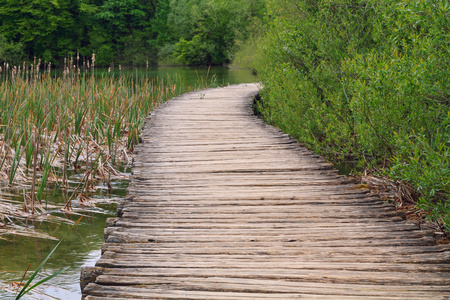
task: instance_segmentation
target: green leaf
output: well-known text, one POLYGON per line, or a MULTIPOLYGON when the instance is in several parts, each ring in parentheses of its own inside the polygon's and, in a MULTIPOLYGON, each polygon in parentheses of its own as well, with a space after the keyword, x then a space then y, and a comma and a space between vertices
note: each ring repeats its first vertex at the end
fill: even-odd
POLYGON ((36 284, 31 287, 31 288, 27 289, 28 287, 34 279, 38 274, 42 268, 61 243, 64 240, 60 240, 56 246, 53 249, 39 266, 33 273, 32 275, 27 281, 19 293, 15 298, 15 300, 19 299, 31 290, 37 286, 41 284, 58 275, 66 270, 68 269, 66 268, 62 270, 61 270, 56 273, 51 275, 40 281, 36 284))

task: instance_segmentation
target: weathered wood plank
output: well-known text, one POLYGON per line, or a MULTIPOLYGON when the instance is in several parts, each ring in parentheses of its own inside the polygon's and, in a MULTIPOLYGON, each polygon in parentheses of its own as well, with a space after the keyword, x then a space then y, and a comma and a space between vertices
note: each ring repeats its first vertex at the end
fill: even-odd
POLYGON ((168 255, 172 254, 176 256, 184 254, 189 255, 228 255, 232 254, 237 256, 244 255, 248 255, 257 257, 261 255, 286 256, 292 256, 303 257, 303 255, 311 255, 322 262, 324 256, 331 260, 338 255, 348 255, 356 257, 382 257, 387 261, 398 259, 402 257, 409 259, 407 262, 419 262, 414 260, 414 256, 423 257, 427 255, 437 263, 446 263, 449 259, 449 247, 441 247, 444 245, 439 245, 415 247, 392 246, 378 247, 351 247, 344 245, 339 245, 331 247, 322 247, 306 246, 298 247, 286 245, 266 243, 252 243, 251 245, 239 243, 227 242, 209 244, 205 244, 201 249, 197 243, 185 244, 182 248, 176 244, 158 244, 145 242, 147 243, 133 243, 127 244, 105 243, 103 247, 103 252, 112 251, 119 253, 126 252, 163 254, 168 255))
MULTIPOLYGON (((333 285, 327 289, 323 289, 319 286, 314 286, 311 288, 307 288, 306 284, 298 284, 298 289, 302 292, 292 293, 287 292, 271 293, 267 293, 255 292, 252 288, 256 285, 249 285, 247 289, 243 291, 234 291, 237 287, 233 284, 225 286, 217 285, 213 283, 205 284, 195 284, 195 281, 186 281, 184 289, 176 288, 169 284, 166 286, 159 285, 123 286, 106 286, 89 284, 88 289, 89 293, 93 295, 131 298, 140 299, 159 299, 163 298, 188 299, 288 299, 303 298, 304 293, 307 299, 309 294, 336 299, 341 299, 341 296, 359 296, 360 298, 375 297, 383 297, 386 299, 447 299, 445 294, 449 292, 448 288, 439 288, 435 291, 430 291, 430 288, 422 290, 420 286, 416 288, 412 287, 378 285, 374 286, 356 285, 349 285, 345 287, 341 287, 333 285)), ((260 281, 258 287, 265 286, 264 281, 260 281)), ((283 289, 282 283, 279 289, 283 289)))
POLYGON ((328 269, 328 264, 339 263, 345 263, 344 267, 358 263, 371 263, 381 267, 386 266, 383 264, 394 264, 403 268, 405 263, 416 271, 423 270, 430 270, 435 271, 437 267, 443 270, 447 267, 449 259, 448 254, 436 252, 413 253, 403 253, 394 251, 382 251, 376 252, 377 248, 372 251, 366 249, 354 250, 355 247, 341 248, 337 250, 323 247, 319 247, 304 249, 299 249, 292 247, 293 249, 265 247, 251 247, 247 245, 243 245, 238 249, 227 250, 222 248, 216 248, 206 247, 202 249, 194 249, 162 247, 155 246, 155 247, 143 249, 126 249, 122 247, 115 247, 110 245, 105 247, 103 252, 106 259, 111 251, 116 254, 147 256, 151 256, 154 262, 171 260, 178 261, 182 258, 188 261, 203 260, 201 261, 230 259, 230 255, 244 261, 254 258, 254 261, 266 261, 264 262, 279 260, 282 262, 288 259, 295 262, 300 257, 304 261, 313 265, 317 268, 324 268, 328 269), (183 255, 190 255, 189 259, 183 255))
MULTIPOLYGON (((173 256, 165 255, 153 255, 149 259, 144 258, 138 262, 135 261, 135 255, 118 253, 105 252, 97 265, 107 268, 136 268, 140 270, 132 272, 134 276, 142 275, 148 276, 170 268, 177 268, 177 271, 168 270, 167 274, 174 272, 185 272, 199 276, 211 276, 204 274, 219 273, 223 276, 239 276, 239 274, 247 274, 258 277, 285 277, 294 278, 320 271, 329 274, 347 273, 358 274, 358 277, 385 278, 387 273, 398 273, 399 278, 408 280, 415 276, 424 280, 428 280, 424 273, 432 273, 449 284, 450 274, 450 267, 446 264, 422 264, 410 262, 400 263, 380 263, 362 262, 355 258, 356 262, 333 262, 329 261, 325 264, 319 261, 299 261, 298 257, 292 256, 281 256, 273 255, 273 260, 267 257, 231 258, 224 255, 209 256, 205 255, 191 257, 184 255, 173 256), (406 277, 404 273, 409 273, 406 277)), ((316 281, 312 277, 303 279, 316 281)))
POLYGON ((404 221, 406 215, 353 181, 337 174, 330 164, 278 130, 263 123, 251 114, 251 98, 257 91, 257 85, 240 85, 186 94, 169 102, 151 114, 141 137, 143 143, 136 147, 132 175, 127 197, 118 207, 118 218, 108 218, 102 255, 94 269, 86 269, 83 282, 85 299, 296 299, 447 299, 450 294, 450 246, 436 244, 432 230, 421 230, 415 222, 404 221))
MULTIPOLYGON (((127 275, 125 279, 123 275, 100 275, 95 283, 100 284, 135 285, 144 285, 169 284, 174 287, 178 285, 183 289, 187 285, 194 283, 198 284, 203 283, 205 289, 219 289, 219 286, 228 284, 230 289, 231 284, 220 282, 229 279, 235 279, 234 287, 234 291, 242 292, 246 291, 276 293, 281 290, 292 293, 299 292, 299 284, 323 282, 325 280, 338 284, 345 285, 356 284, 372 285, 372 289, 377 285, 399 285, 406 289, 411 290, 411 286, 420 291, 426 290, 435 291, 450 292, 448 275, 442 274, 442 280, 429 280, 425 274, 414 274, 406 277, 404 272, 367 272, 325 271, 309 270, 297 271, 292 275, 281 270, 277 272, 266 272, 263 270, 254 270, 257 272, 229 269, 220 269, 215 272, 202 269, 189 269, 182 266, 173 269, 167 268, 159 269, 155 268, 154 272, 147 272, 146 274, 138 275, 131 273, 127 275), (260 284, 249 284, 249 279, 258 279, 260 284), (221 280, 211 281, 210 279, 215 277, 214 274, 220 274, 221 280), (167 273, 175 277, 172 279, 167 279, 167 273), (194 276, 187 271, 199 272, 194 276), (231 272, 236 271, 235 277, 231 272), (281 281, 287 282, 284 284, 279 282, 281 281)), ((302 290, 305 292, 312 292, 312 289, 308 291, 302 290)))

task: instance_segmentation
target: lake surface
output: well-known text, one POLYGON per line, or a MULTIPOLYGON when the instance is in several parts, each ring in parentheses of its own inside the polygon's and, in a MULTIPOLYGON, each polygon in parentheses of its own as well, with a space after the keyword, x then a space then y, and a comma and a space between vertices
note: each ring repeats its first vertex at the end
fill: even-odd
MULTIPOLYGON (((194 85, 199 77, 211 76, 215 76, 216 80, 219 85, 235 84, 255 82, 257 77, 248 69, 230 69, 226 67, 218 66, 213 66, 211 67, 162 67, 146 69, 147 68, 126 68, 125 71, 130 73, 147 74, 153 77, 165 78, 168 74, 172 78, 176 76, 179 76, 190 86, 194 85)), ((115 68, 115 72, 117 72, 117 68, 115 68)))
MULTIPOLYGON (((81 268, 85 266, 93 266, 100 256, 100 250, 103 243, 103 230, 106 218, 114 216, 118 202, 125 196, 129 180, 118 180, 112 181, 112 189, 110 193, 105 184, 99 183, 95 192, 87 194, 90 198, 90 205, 86 205, 76 201, 72 201, 73 213, 62 213, 59 208, 69 199, 79 180, 78 174, 74 173, 69 179, 71 187, 69 190, 49 189, 44 198, 44 207, 47 203, 46 211, 51 217, 47 220, 36 220, 20 221, 20 225, 46 233, 55 238, 63 240, 40 273, 35 283, 65 267, 70 267, 69 270, 36 288, 30 296, 21 299, 81 299, 81 294, 79 284, 79 276, 81 268), (73 225, 82 215, 83 217, 78 225, 72 229, 73 225)), ((14 292, 11 288, 11 282, 20 282, 27 267, 31 263, 31 270, 35 270, 56 245, 58 241, 47 239, 21 236, 10 234, 3 234, 0 240, 0 299, 14 299, 14 292)), ((29 188, 25 186, 13 191, 6 187, 0 188, 0 196, 3 201, 8 201, 20 204, 23 200, 23 193, 29 193, 29 188)), ((122 168, 123 177, 128 177, 131 168, 122 168)), ((27 278, 32 274, 30 270, 27 278)))
MULTIPOLYGON (((58 209, 70 196, 70 191, 65 191, 54 189, 47 192, 44 202, 48 204, 47 212, 55 217, 55 221, 27 221, 26 226, 37 229, 63 241, 44 267, 40 274, 40 278, 50 275, 65 267, 71 268, 67 271, 35 289, 33 293, 21 299, 58 299, 69 300, 82 299, 79 284, 80 269, 85 266, 94 266, 100 255, 101 247, 104 241, 103 234, 106 218, 115 216, 117 203, 125 196, 128 180, 117 180, 112 182, 113 188, 111 194, 105 186, 101 186, 96 192, 88 195, 96 205, 92 207, 84 207, 80 204, 74 203, 75 213, 71 214, 63 214, 58 209), (72 225, 62 220, 77 221, 81 215, 86 215, 77 226, 71 231, 72 225)), ((14 299, 14 291, 10 288, 11 282, 20 282, 27 267, 32 264, 30 270, 34 270, 51 251, 58 241, 31 237, 26 237, 11 235, 0 235, 0 299, 14 299)), ((109 72, 105 69, 96 71, 98 76, 125 73, 131 76, 159 77, 163 80, 179 77, 183 83, 183 91, 196 84, 199 79, 214 76, 217 85, 222 85, 255 82, 256 78, 250 70, 234 70, 223 67, 200 68, 188 67, 162 67, 150 69, 144 68, 122 68, 121 70, 117 67, 109 72)), ((6 187, 0 187, 0 201, 8 201, 20 205, 23 200, 23 194, 28 188, 13 190, 6 187)), ((72 187, 76 186, 78 176, 74 173, 71 178, 72 182, 72 187)), ((130 171, 129 165, 120 170, 126 176, 130 171)))
POLYGON ((249 83, 257 81, 257 79, 250 69, 230 69, 226 67, 216 66, 210 67, 171 67, 145 68, 142 67, 138 68, 129 67, 120 69, 117 67, 110 69, 103 68, 96 71, 98 76, 119 76, 123 73, 135 78, 146 77, 157 77, 161 80, 173 82, 180 82, 181 86, 177 90, 182 93, 188 91, 189 88, 196 87, 200 81, 208 82, 209 83, 213 82, 216 84, 212 87, 223 86, 231 84, 249 83))

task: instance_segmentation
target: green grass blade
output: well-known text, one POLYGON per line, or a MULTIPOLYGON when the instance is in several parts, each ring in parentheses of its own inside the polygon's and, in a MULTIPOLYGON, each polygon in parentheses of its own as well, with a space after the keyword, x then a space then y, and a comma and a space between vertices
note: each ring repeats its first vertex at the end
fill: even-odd
MULTIPOLYGON (((32 286, 23 293, 20 297, 21 297, 29 292, 38 286, 46 282, 64 272, 66 271, 71 267, 66 267, 49 276, 41 280, 32 286)), ((20 298, 15 298, 18 299, 20 298)))
POLYGON ((19 141, 16 146, 14 160, 13 158, 13 163, 11 169, 9 181, 10 186, 13 183, 16 172, 19 166, 20 162, 21 153, 20 153, 22 137, 19 140, 19 141))
POLYGON ((15 299, 19 299, 28 292, 29 292, 30 289, 27 290, 28 287, 37 275, 48 260, 61 243, 62 241, 61 239, 56 246, 53 249, 39 266, 33 273, 32 275, 27 281, 15 299))

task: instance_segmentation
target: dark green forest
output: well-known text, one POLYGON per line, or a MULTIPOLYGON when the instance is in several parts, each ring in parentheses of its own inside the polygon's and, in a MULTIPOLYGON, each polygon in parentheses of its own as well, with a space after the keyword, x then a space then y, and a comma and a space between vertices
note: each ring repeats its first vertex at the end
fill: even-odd
POLYGON ((121 65, 188 64, 198 65, 229 64, 238 48, 247 38, 252 24, 264 16, 265 7, 264 0, 238 1, 234 0, 58 0, 0 0, 0 63, 6 61, 12 64, 18 64, 24 61, 32 61, 35 57, 60 66, 66 57, 91 57, 94 52, 97 66, 121 65))

